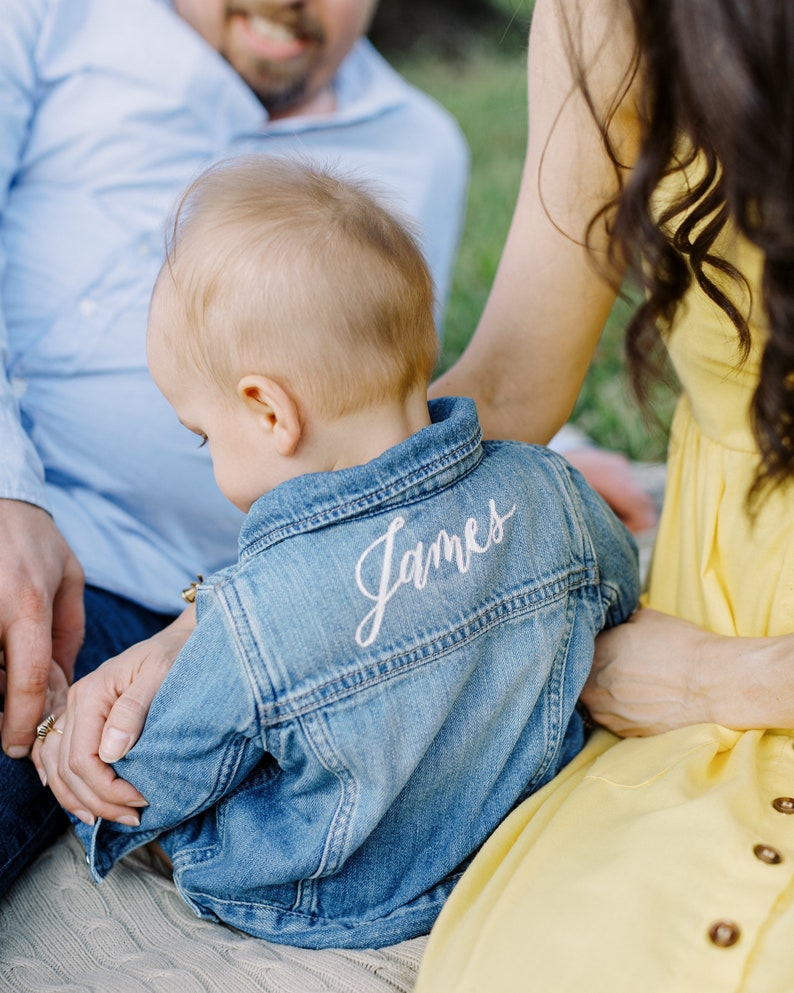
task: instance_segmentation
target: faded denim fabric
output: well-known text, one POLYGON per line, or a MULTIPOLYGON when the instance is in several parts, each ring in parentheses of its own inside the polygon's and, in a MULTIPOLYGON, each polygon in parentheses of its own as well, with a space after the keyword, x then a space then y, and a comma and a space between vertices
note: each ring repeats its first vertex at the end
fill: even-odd
POLYGON ((238 564, 209 578, 198 590, 198 625, 157 696, 140 742, 115 768, 149 799, 138 830, 102 821, 93 828, 77 825, 97 880, 127 851, 157 837, 174 862, 176 886, 196 913, 275 941, 304 946, 382 946, 428 931, 468 860, 512 807, 555 775, 583 744, 583 727, 574 706, 591 664, 594 638, 603 627, 624 621, 635 607, 639 591, 635 547, 627 531, 568 463, 547 449, 509 442, 483 443, 472 401, 451 398, 431 403, 433 424, 364 466, 290 480, 256 502, 244 523, 238 564))

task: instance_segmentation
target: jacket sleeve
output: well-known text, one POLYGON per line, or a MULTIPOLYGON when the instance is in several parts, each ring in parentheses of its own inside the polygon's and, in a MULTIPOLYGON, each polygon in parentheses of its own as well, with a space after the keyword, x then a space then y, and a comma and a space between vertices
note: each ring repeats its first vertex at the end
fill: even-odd
POLYGON ((592 488, 578 471, 566 463, 582 509, 585 529, 591 541, 599 571, 602 600, 606 613, 604 627, 612 627, 625 621, 637 609, 640 592, 640 585, 637 546, 631 534, 605 502, 592 488))
MULTIPOLYGON (((2 21, 0 28, 0 219, 5 211, 10 187, 18 170, 35 111, 35 95, 37 84, 35 53, 47 6, 44 0, 8 0, 3 4, 2 21)), ((0 498, 22 500, 47 509, 43 468, 33 445, 23 429, 18 404, 8 371, 9 350, 4 301, 0 295, 0 456, 0 498)), ((3 284, 7 262, 4 241, 0 234, 0 288, 3 284)))
POLYGON ((222 605, 214 597, 155 697, 141 737, 126 757, 113 765, 118 775, 132 783, 150 804, 141 811, 141 823, 138 829, 102 820, 93 829, 79 823, 75 826, 93 861, 96 856, 102 874, 122 855, 166 830, 193 818, 233 790, 255 767, 264 754, 254 694, 236 649, 235 633, 222 605))

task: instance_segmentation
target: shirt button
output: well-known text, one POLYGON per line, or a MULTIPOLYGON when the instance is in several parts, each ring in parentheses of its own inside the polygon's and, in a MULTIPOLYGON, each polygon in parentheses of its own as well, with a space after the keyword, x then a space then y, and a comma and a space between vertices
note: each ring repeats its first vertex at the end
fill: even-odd
POLYGON ((782 855, 774 848, 768 845, 762 844, 758 844, 753 848, 754 855, 761 861, 768 864, 779 864, 782 860, 782 855))
POLYGON ((740 928, 735 922, 726 919, 715 922, 709 929, 708 935, 713 944, 719 947, 729 947, 735 944, 739 940, 740 934, 740 928))
POLYGON ((775 810, 781 813, 788 814, 794 814, 794 798, 790 797, 778 797, 772 801, 772 805, 775 810))

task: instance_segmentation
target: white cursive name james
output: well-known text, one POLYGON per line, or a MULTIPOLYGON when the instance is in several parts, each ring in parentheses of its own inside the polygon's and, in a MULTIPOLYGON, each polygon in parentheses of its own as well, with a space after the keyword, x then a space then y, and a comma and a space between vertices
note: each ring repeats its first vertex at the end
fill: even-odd
POLYGON ((504 515, 498 514, 494 499, 489 499, 490 517, 487 537, 483 544, 477 542, 479 528, 476 518, 470 517, 465 523, 462 537, 441 529, 436 539, 427 546, 420 540, 403 554, 395 568, 395 542, 397 534, 405 525, 405 518, 397 515, 389 524, 387 530, 364 551, 356 564, 356 582, 361 593, 375 604, 356 629, 356 641, 362 648, 372 644, 380 631, 387 605, 401 587, 410 584, 420 591, 426 587, 431 570, 437 570, 442 562, 453 563, 461 574, 468 573, 473 555, 486 553, 494 545, 500 544, 504 537, 504 524, 515 514, 516 504, 504 515), (377 590, 370 590, 364 582, 363 573, 366 564, 369 569, 376 554, 380 559, 375 561, 380 573, 377 590))

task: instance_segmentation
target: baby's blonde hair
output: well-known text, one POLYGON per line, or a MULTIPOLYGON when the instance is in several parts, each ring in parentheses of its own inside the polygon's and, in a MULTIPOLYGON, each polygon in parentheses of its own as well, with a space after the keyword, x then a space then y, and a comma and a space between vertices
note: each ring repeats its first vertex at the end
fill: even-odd
POLYGON ((424 258, 413 237, 363 184, 294 160, 260 156, 231 160, 210 168, 189 187, 177 207, 163 278, 172 278, 185 320, 181 336, 174 327, 166 330, 170 342, 186 349, 198 368, 219 386, 232 388, 242 373, 264 373, 274 378, 322 416, 338 416, 389 400, 403 400, 418 388, 425 389, 433 373, 438 349, 433 317, 433 286, 424 258))

